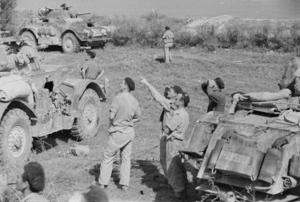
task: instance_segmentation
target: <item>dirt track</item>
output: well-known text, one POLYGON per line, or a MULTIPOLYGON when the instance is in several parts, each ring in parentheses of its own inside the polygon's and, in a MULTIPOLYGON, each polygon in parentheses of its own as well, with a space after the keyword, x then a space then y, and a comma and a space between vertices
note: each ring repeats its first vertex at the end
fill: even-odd
MULTIPOLYGON (((136 126, 136 136, 134 143, 132 159, 131 185, 129 190, 126 194, 117 188, 118 178, 118 159, 116 163, 111 182, 107 190, 111 201, 175 201, 171 190, 160 173, 159 158, 159 140, 160 126, 158 119, 162 108, 153 100, 145 86, 139 84, 139 76, 143 75, 156 87, 162 92, 166 85, 179 85, 190 94, 191 100, 188 110, 190 117, 190 125, 187 136, 191 133, 191 128, 198 117, 205 112, 208 102, 207 98, 201 89, 198 80, 204 80, 221 76, 225 82, 225 92, 227 96, 227 109, 229 106, 231 93, 237 91, 251 92, 256 91, 276 91, 278 82, 285 66, 293 55, 272 53, 256 53, 243 51, 223 50, 218 50, 214 53, 207 53, 199 49, 180 49, 174 50, 174 61, 169 65, 156 61, 155 57, 164 55, 162 49, 147 49, 136 47, 118 48, 110 46, 103 50, 97 50, 97 60, 105 71, 104 77, 108 77, 110 81, 110 87, 107 102, 103 104, 102 128, 97 137, 79 143, 90 146, 91 152, 88 158, 74 156, 67 154, 67 150, 75 142, 65 137, 63 133, 53 135, 49 140, 52 145, 43 144, 48 149, 37 154, 32 155, 31 159, 40 161, 46 170, 47 182, 46 189, 44 193, 51 201, 67 201, 73 192, 83 190, 91 184, 94 177, 90 175, 88 171, 101 161, 107 139, 108 119, 108 107, 119 88, 121 80, 127 76, 132 77, 136 82, 135 96, 139 100, 143 114, 140 122, 136 126)), ((67 64, 74 67, 74 76, 78 75, 78 64, 84 61, 83 53, 66 55, 56 51, 41 52, 46 64, 67 64)), ((194 186, 191 182, 188 186, 188 201, 195 201, 194 186)))

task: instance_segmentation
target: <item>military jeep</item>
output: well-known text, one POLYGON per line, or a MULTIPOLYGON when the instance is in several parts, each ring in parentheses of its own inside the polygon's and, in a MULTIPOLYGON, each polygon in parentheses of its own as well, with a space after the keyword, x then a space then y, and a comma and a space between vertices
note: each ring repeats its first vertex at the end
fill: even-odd
MULTIPOLYGON (((32 146, 33 138, 41 138, 58 131, 66 130, 70 131, 72 135, 80 139, 95 136, 100 128, 101 112, 101 102, 106 100, 105 95, 101 88, 96 81, 81 79, 71 78, 72 68, 68 66, 44 65, 40 62, 33 60, 31 64, 32 70, 29 77, 35 89, 32 88, 32 100, 18 97, 8 101, 0 101, 0 163, 2 166, 17 165, 25 161, 30 153, 32 146)), ((11 68, 8 69, 2 68, 0 80, 11 76, 11 68)), ((23 88, 20 86, 14 86, 17 88, 23 88)), ((14 85, 13 81, 10 85, 14 85)))
POLYGON ((107 30, 103 27, 99 26, 95 26, 95 23, 86 21, 79 16, 89 13, 81 14, 74 13, 70 10, 60 9, 45 8, 39 11, 39 20, 32 20, 22 25, 19 31, 19 36, 22 38, 29 38, 39 49, 43 49, 53 45, 57 46, 61 46, 64 52, 67 53, 78 52, 82 48, 103 48, 110 39, 107 35, 107 30))

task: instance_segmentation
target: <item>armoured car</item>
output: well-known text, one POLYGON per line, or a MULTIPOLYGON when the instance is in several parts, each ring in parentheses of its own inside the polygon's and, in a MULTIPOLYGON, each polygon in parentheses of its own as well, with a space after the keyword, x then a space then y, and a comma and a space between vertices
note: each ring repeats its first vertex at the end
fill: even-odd
POLYGON ((61 46, 64 52, 67 53, 76 52, 80 50, 80 48, 103 48, 110 39, 107 35, 107 31, 105 27, 97 26, 92 22, 87 21, 80 17, 81 15, 85 15, 89 13, 79 14, 75 13, 68 9, 53 9, 47 7, 39 10, 38 20, 31 19, 22 25, 19 31, 19 36, 22 38, 28 38, 36 44, 38 48, 46 48, 53 45, 61 46))
MULTIPOLYGON (((25 80, 24 85, 20 85, 20 79, 15 80, 10 78, 15 76, 24 77, 18 74, 18 70, 14 70, 13 65, 8 65, 12 60, 8 59, 2 65, 0 76, 0 137, 0 164, 4 166, 16 165, 25 161, 31 151, 33 138, 42 138, 55 132, 65 130, 71 131, 71 135, 78 137, 80 139, 96 135, 100 127, 101 113, 101 102, 106 100, 105 95, 97 81, 84 79, 78 79, 70 74, 72 71, 72 67, 59 65, 46 65, 33 59, 30 63, 32 70, 25 80), (13 98, 7 100, 2 97, 8 87, 10 93, 16 92, 13 98), (31 86, 29 89, 30 94, 26 94, 22 89, 26 89, 27 85, 31 86), (8 69, 2 66, 10 66, 8 69), (9 79, 11 83, 5 83, 9 79), (13 75, 12 71, 16 71, 13 75)), ((3 54, 7 49, 2 47, 1 54, 3 59, 3 54)))

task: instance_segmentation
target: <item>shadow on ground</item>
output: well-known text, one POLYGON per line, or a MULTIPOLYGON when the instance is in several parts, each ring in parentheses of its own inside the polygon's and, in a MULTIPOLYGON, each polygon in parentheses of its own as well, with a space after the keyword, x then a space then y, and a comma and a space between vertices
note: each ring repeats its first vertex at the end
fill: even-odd
POLYGON ((164 63, 165 61, 164 57, 158 57, 154 59, 160 63, 164 63))
MULTIPOLYGON (((120 178, 120 174, 119 170, 120 164, 118 161, 114 161, 113 164, 113 168, 111 177, 113 180, 114 184, 118 186, 119 184, 120 178)), ((100 171, 101 164, 95 164, 94 166, 89 169, 89 171, 88 171, 90 175, 94 176, 95 182, 98 182, 99 181, 100 171)))
POLYGON ((64 53, 63 52, 62 47, 60 46, 50 46, 46 48, 41 49, 43 48, 39 49, 41 48, 37 49, 41 52, 58 52, 56 51, 64 53))
POLYGON ((57 132, 41 138, 34 138, 32 150, 34 153, 38 154, 51 149, 54 148, 58 147, 58 146, 67 144, 71 141, 73 142, 77 142, 80 140, 70 135, 68 131, 60 131, 58 132, 57 132))
POLYGON ((141 169, 144 173, 143 177, 142 175, 141 183, 152 189, 156 194, 155 199, 154 201, 158 202, 177 201, 182 201, 186 202, 195 201, 196 197, 195 188, 194 184, 190 183, 187 182, 187 186, 186 184, 187 190, 186 197, 185 197, 181 199, 176 199, 173 194, 172 188, 168 185, 168 182, 164 175, 161 174, 158 169, 157 166, 150 161, 141 160, 137 160, 136 163, 135 167, 141 169))

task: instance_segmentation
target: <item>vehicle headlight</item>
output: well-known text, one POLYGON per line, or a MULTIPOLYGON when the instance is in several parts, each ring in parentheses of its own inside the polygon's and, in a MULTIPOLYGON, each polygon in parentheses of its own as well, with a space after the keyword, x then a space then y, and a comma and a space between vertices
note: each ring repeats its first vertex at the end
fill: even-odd
POLYGON ((91 29, 90 36, 91 37, 102 37, 100 36, 106 35, 106 30, 103 31, 105 32, 101 31, 104 29, 91 29))
POLYGON ((84 30, 83 33, 83 38, 89 38, 90 32, 89 30, 84 30))
POLYGON ((107 34, 107 33, 106 29, 101 29, 101 31, 100 31, 103 36, 106 36, 107 34))

